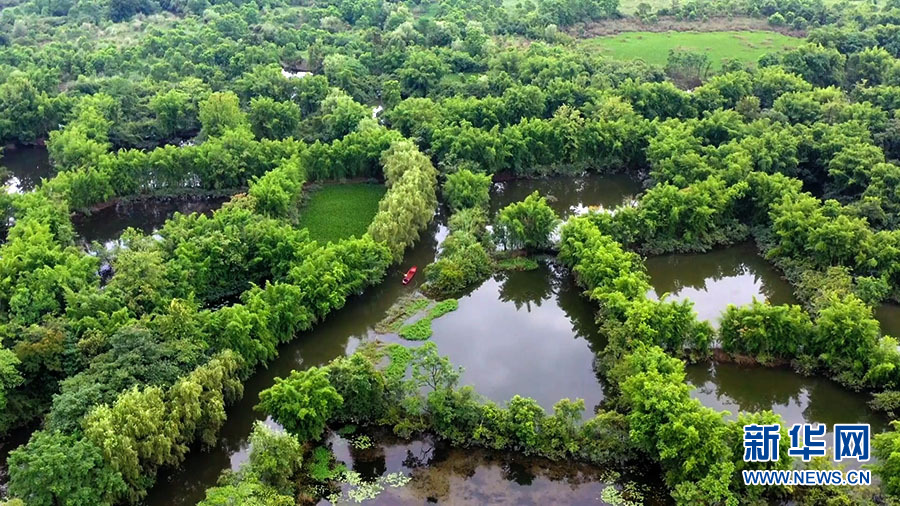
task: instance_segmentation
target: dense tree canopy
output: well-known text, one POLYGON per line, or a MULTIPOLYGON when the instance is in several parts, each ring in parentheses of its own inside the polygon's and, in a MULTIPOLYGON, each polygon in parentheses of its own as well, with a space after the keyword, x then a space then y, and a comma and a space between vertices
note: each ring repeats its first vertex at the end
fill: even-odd
MULTIPOLYGON (((247 376, 276 357, 280 345, 319 323, 353 296, 381 280, 433 219, 441 195, 451 213, 437 259, 424 267, 425 291, 440 296, 464 291, 490 276, 511 249, 557 254, 598 308, 607 344, 596 362, 609 387, 608 409, 582 421, 583 402, 561 400, 549 415, 531 399, 516 396, 500 407, 457 385, 460 374, 430 346, 392 355, 388 369, 360 355, 296 373, 265 391, 259 405, 293 434, 254 429, 249 463, 208 492, 205 504, 295 504, 298 474, 307 473, 307 443, 338 423, 385 424, 402 436, 426 429, 451 442, 605 464, 637 459, 656 460, 677 504, 807 500, 814 495, 776 496, 738 484, 740 425, 749 420, 779 421, 772 413, 740 414, 734 421, 691 400, 680 359, 708 359, 713 347, 763 363, 790 362, 805 372, 827 375, 852 388, 875 393, 873 405, 889 411, 900 408, 900 355, 895 338, 883 334, 871 308, 900 294, 900 119, 900 24, 895 3, 832 3, 813 0, 694 0, 637 8, 635 21, 614 0, 454 1, 229 2, 198 0, 9 0, 0 14, 0 141, 10 149, 46 145, 53 173, 30 193, 0 193, 0 433, 41 421, 41 429, 9 457, 9 494, 30 504, 106 504, 141 501, 161 468, 177 466, 197 443, 212 445, 247 376), (691 301, 654 300, 640 254, 704 251, 751 238, 794 286, 802 306, 755 303, 726 310, 717 330, 696 318, 691 301), (806 39, 790 50, 771 51, 755 62, 714 62, 703 52, 672 50, 664 66, 611 60, 579 40, 630 23, 731 23, 733 18, 806 39), (532 195, 489 217, 490 184, 503 178, 579 174, 624 172, 642 179, 646 191, 624 206, 591 212, 562 224, 542 195, 532 195), (129 232, 109 251, 85 250, 76 240, 70 216, 133 198, 239 192, 214 214, 175 215, 152 235, 129 232), (321 245, 297 224, 307 183, 374 179, 388 187, 374 218, 361 236, 321 245)), ((875 447, 884 495, 900 498, 894 431, 878 436, 875 447)), ((831 503, 851 503, 857 498, 829 491, 831 503)))

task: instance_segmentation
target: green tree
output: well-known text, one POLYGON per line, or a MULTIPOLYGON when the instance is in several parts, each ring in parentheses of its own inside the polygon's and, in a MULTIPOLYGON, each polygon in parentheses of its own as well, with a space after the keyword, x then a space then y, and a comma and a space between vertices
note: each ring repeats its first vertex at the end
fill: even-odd
POLYGON ((370 116, 370 109, 356 101, 351 97, 337 88, 333 88, 322 102, 321 107, 321 118, 322 128, 321 135, 324 141, 328 141, 341 138, 357 129, 360 121, 370 116))
POLYGON ((498 242, 511 249, 517 249, 522 248, 532 250, 546 249, 552 245, 552 235, 560 221, 557 215, 547 203, 545 198, 540 196, 536 190, 523 201, 509 205, 499 212, 495 232, 498 242))
POLYGON ((10 471, 9 492, 12 497, 24 498, 30 506, 51 506, 59 504, 84 505, 112 505, 124 499, 127 487, 122 475, 112 467, 104 457, 102 451, 88 440, 54 431, 50 432, 41 430, 36 432, 25 446, 11 452, 8 461, 10 471))
POLYGON ((267 97, 254 97, 250 103, 249 119, 252 130, 258 139, 282 139, 296 135, 301 117, 301 111, 299 106, 292 102, 279 102, 267 97))
POLYGON ((250 447, 249 466, 253 473, 264 483, 286 494, 292 493, 295 486, 294 477, 299 471, 302 463, 303 447, 293 435, 282 433, 278 433, 269 428, 262 421, 255 421, 250 437, 250 447))
POLYGON ((240 110, 238 97, 232 92, 214 92, 206 100, 200 103, 199 110, 199 118, 202 126, 201 136, 206 138, 220 136, 227 131, 248 126, 246 115, 240 110))
POLYGON ((719 333, 723 349, 731 353, 744 353, 763 360, 770 358, 794 359, 800 350, 812 340, 813 324, 808 314, 801 306, 789 305, 772 305, 754 300, 750 305, 741 307, 729 305, 721 318, 719 333))
POLYGON ((303 371, 292 371, 288 378, 276 378, 274 386, 260 392, 260 403, 256 408, 272 417, 302 441, 315 440, 320 439, 328 421, 334 416, 343 404, 343 399, 329 381, 327 369, 314 367, 303 371))
POLYGON ((479 173, 475 173, 467 169, 463 169, 448 175, 442 188, 444 197, 450 207, 454 211, 472 207, 485 208, 489 202, 490 198, 491 176, 479 173))

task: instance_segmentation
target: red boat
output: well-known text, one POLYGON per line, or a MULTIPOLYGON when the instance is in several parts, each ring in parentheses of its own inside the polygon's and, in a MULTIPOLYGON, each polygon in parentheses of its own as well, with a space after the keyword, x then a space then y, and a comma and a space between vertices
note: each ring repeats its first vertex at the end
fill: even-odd
POLYGON ((409 283, 415 275, 417 271, 417 267, 416 266, 412 266, 407 272, 404 277, 402 281, 403 284, 405 285, 409 283))

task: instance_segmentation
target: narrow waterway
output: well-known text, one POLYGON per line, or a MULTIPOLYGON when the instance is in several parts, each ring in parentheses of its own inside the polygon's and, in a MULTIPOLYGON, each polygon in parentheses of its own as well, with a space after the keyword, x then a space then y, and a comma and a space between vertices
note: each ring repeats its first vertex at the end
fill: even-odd
POLYGON ((620 204, 632 201, 641 191, 641 182, 625 174, 603 175, 588 174, 577 177, 556 177, 537 179, 517 179, 493 184, 490 211, 492 216, 507 205, 523 200, 536 190, 547 199, 548 203, 563 219, 585 213, 591 208, 612 209, 620 204))
POLYGON ((888 335, 900 339, 900 304, 891 302, 887 302, 875 307, 874 312, 875 318, 879 320, 882 334, 888 335))
POLYGON ((853 392, 826 378, 803 376, 787 368, 770 368, 738 365, 731 363, 689 365, 686 369, 688 382, 695 387, 693 395, 705 405, 718 410, 726 410, 735 415, 740 411, 750 412, 771 410, 780 415, 787 424, 804 423, 826 423, 830 427, 836 423, 869 423, 874 434, 888 429, 888 420, 886 416, 872 411, 867 405, 868 395, 861 393, 853 392))

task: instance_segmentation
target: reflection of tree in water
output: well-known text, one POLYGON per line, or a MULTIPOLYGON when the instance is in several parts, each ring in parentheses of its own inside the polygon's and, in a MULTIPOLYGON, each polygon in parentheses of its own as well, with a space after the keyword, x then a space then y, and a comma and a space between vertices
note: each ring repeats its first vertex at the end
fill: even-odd
POLYGON ((804 418, 811 422, 826 423, 830 426, 836 423, 869 423, 874 434, 888 429, 888 421, 884 415, 872 411, 866 403, 865 397, 846 390, 838 384, 826 378, 809 378, 807 387, 808 403, 803 412, 804 418))
POLYGON ((519 462, 512 460, 505 460, 507 461, 502 461, 500 466, 503 472, 504 479, 511 481, 523 486, 529 486, 533 484, 535 476, 531 469, 519 462))
POLYGON ((556 280, 550 273, 546 266, 542 263, 540 267, 532 271, 510 271, 497 274, 494 279, 499 282, 499 299, 503 302, 512 302, 519 311, 524 306, 529 313, 532 309, 532 305, 540 307, 542 303, 550 298, 554 291, 556 280))
POLYGON ((710 280, 717 281, 727 277, 733 277, 750 273, 754 274, 755 281, 759 281, 759 275, 746 260, 748 253, 744 247, 734 247, 702 254, 678 254, 652 258, 647 261, 648 270, 657 293, 661 294, 667 292, 675 294, 687 287, 705 291, 710 280))
POLYGON ((375 443, 371 447, 362 449, 356 448, 351 444, 349 448, 349 452, 353 462, 353 470, 359 473, 364 481, 372 482, 387 473, 387 464, 384 446, 375 443))
POLYGON ((566 315, 572 325, 574 335, 587 340, 590 348, 594 353, 598 353, 604 349, 607 343, 605 337, 601 335, 599 326, 596 321, 596 313, 598 309, 583 293, 582 289, 576 284, 571 274, 561 267, 553 266, 553 275, 556 280, 556 300, 559 307, 566 315))
POLYGON ((788 423, 796 423, 802 420, 812 423, 870 423, 873 430, 886 428, 886 420, 869 409, 863 399, 828 379, 804 377, 788 369, 771 369, 760 367, 743 367, 733 364, 713 364, 703 367, 693 366, 686 369, 688 382, 697 387, 702 393, 715 396, 726 403, 736 404, 741 411, 753 411, 774 410, 781 413, 788 423))
POLYGON ((755 411, 770 410, 776 405, 800 404, 806 392, 805 379, 790 371, 777 369, 768 369, 760 367, 747 368, 731 364, 712 364, 707 367, 686 367, 687 380, 704 394, 714 394, 718 399, 736 404, 741 411, 755 411))
POLYGON ((569 462, 553 462, 538 458, 531 458, 519 455, 474 448, 466 449, 450 448, 445 458, 432 461, 431 465, 414 468, 407 489, 421 500, 444 502, 464 497, 470 500, 490 502, 488 498, 502 497, 512 491, 504 481, 525 487, 532 486, 537 478, 541 477, 555 483, 565 484, 567 488, 593 481, 602 482, 600 469, 569 462), (502 480, 497 480, 494 473, 498 473, 502 480))

